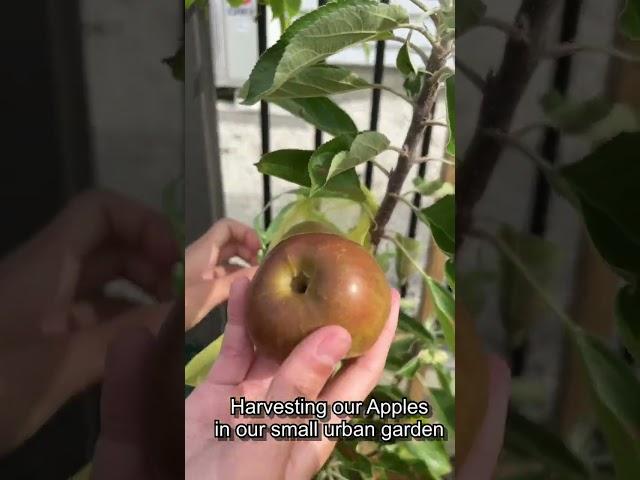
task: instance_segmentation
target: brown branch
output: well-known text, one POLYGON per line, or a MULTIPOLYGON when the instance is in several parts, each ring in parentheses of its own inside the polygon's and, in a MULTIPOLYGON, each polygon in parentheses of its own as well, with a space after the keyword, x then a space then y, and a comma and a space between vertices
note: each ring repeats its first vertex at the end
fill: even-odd
POLYGON ((523 0, 515 19, 515 28, 523 32, 523 36, 509 36, 501 65, 495 74, 489 74, 486 80, 477 126, 460 167, 457 180, 456 221, 456 250, 460 249, 468 232, 472 225, 472 210, 483 194, 504 147, 504 143, 495 137, 486 134, 487 130, 509 131, 513 116, 528 84, 540 61, 539 53, 548 33, 548 24, 555 7, 561 3, 554 0, 523 0))
POLYGON ((384 234, 384 230, 398 202, 397 196, 400 192, 414 161, 417 157, 420 140, 428 123, 431 119, 431 115, 448 53, 448 49, 436 44, 432 50, 427 67, 427 72, 435 72, 432 76, 425 78, 414 107, 411 122, 402 147, 402 151, 398 156, 397 165, 392 171, 388 181, 387 190, 376 215, 372 226, 371 237, 373 245, 377 246, 384 234))

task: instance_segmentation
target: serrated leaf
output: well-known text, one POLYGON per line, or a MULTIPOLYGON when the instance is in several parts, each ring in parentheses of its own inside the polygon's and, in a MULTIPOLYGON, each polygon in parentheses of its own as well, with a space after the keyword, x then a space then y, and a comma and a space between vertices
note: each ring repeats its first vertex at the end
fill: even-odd
POLYGON ((640 0, 626 0, 624 9, 621 15, 620 24, 621 30, 629 39, 636 40, 640 39, 640 0))
POLYGON ((455 195, 446 195, 429 207, 425 208, 420 211, 420 219, 430 227, 433 238, 435 242, 442 251, 448 255, 453 255, 455 251, 455 195))
POLYGON ((211 343, 192 358, 185 367, 185 384, 189 386, 196 387, 205 379, 214 363, 219 355, 223 340, 223 335, 220 335, 216 340, 211 343))
POLYGON ((301 9, 302 1, 303 0, 285 0, 285 4, 287 12, 290 18, 293 18, 299 14, 301 9))
POLYGON ((616 305, 616 313, 618 329, 624 344, 637 361, 640 361, 640 291, 637 286, 627 285, 621 289, 617 296, 616 305))
POLYGON ((313 154, 309 160, 308 167, 308 174, 310 179, 311 187, 310 195, 315 196, 324 192, 330 192, 338 194, 344 198, 349 198, 358 202, 364 202, 366 199, 361 187, 358 175, 356 174, 355 170, 348 170, 327 180, 327 178, 332 160, 340 152, 349 149, 354 139, 354 135, 340 135, 320 146, 313 154))
POLYGON ((530 420, 514 411, 511 411, 508 417, 505 433, 505 447, 510 451, 541 463, 551 469, 557 474, 567 479, 590 479, 590 472, 582 460, 568 448, 564 441, 554 432, 530 420))
POLYGON ((287 149, 270 152, 264 155, 256 165, 259 172, 268 175, 277 177, 305 187, 311 187, 311 182, 308 172, 308 164, 313 152, 308 150, 302 150, 287 149))
POLYGON ((403 83, 403 87, 408 96, 413 99, 417 96, 422 86, 422 83, 426 72, 420 71, 414 75, 410 75, 406 77, 403 83))
POLYGON ((387 149, 390 143, 387 137, 380 133, 372 131, 366 131, 358 134, 352 142, 348 151, 342 151, 335 155, 332 160, 326 178, 328 180, 341 173, 353 168, 374 158, 387 149))
POLYGON ((322 64, 308 67, 287 81, 279 88, 265 97, 265 100, 271 101, 292 98, 306 98, 327 96, 371 88, 371 84, 352 72, 344 68, 322 64))
POLYGON ((574 340, 583 363, 588 383, 590 386, 600 425, 604 432, 614 460, 617 478, 630 480, 640 478, 640 407, 640 383, 625 363, 605 346, 600 339, 575 328, 572 332, 574 340))
POLYGON ((417 272, 415 265, 415 263, 420 264, 422 250, 422 246, 421 242, 415 239, 396 233, 395 240, 403 247, 396 250, 396 262, 395 266, 396 272, 400 286, 406 284, 410 277, 417 272))
MULTIPOLYGON (((502 318, 511 347, 514 348, 523 342, 530 327, 544 312, 545 304, 541 301, 540 296, 531 289, 529 280, 524 278, 518 269, 514 267, 513 262, 503 256, 499 261, 500 276, 499 299, 499 306, 502 318)), ((553 267, 555 266, 556 252, 552 245, 543 238, 517 231, 508 225, 503 225, 497 235, 519 259, 539 285, 547 289, 553 276, 553 267)))
POLYGON ((408 21, 408 15, 404 9, 396 5, 389 5, 371 0, 345 0, 338 2, 331 2, 301 17, 290 25, 277 43, 270 48, 261 56, 250 75, 246 92, 245 103, 252 104, 280 88, 283 84, 306 68, 319 63, 328 57, 352 45, 375 39, 408 21))
POLYGON ((397 55, 396 60, 396 66, 399 71, 405 76, 416 75, 418 71, 417 70, 412 61, 410 55, 409 46, 406 41, 400 48, 397 55))
POLYGON ((640 176, 640 164, 636 155, 640 148, 640 133, 624 133, 601 145, 582 160, 560 170, 561 174, 579 199, 585 221, 596 246, 604 257, 615 267, 633 273, 640 273, 640 221, 640 202, 634 201, 638 186, 637 180, 640 176))
MULTIPOLYGON (((296 150, 286 149, 267 153, 260 160, 256 165, 259 172, 286 180, 301 186, 309 188, 313 185, 310 175, 311 158, 318 153, 306 150, 296 150)), ((325 195, 351 199, 357 202, 365 202, 365 196, 360 185, 360 181, 355 171, 348 171, 333 178, 323 187, 322 191, 325 195)), ((336 137, 344 141, 348 137, 336 137)))
POLYGON ((465 0, 462 2, 456 2, 456 10, 455 14, 456 28, 456 35, 458 38, 472 28, 484 17, 486 10, 486 5, 480 0, 465 0))
POLYGON ((452 292, 451 292, 433 279, 429 278, 427 283, 431 298, 436 311, 436 315, 444 336, 446 344, 452 353, 455 351, 455 301, 452 292))
POLYGON ((423 346, 428 346, 432 345, 434 340, 433 337, 423 324, 411 316, 402 311, 401 311, 399 316, 398 327, 399 330, 414 335, 416 339, 420 341, 423 346))
POLYGON ((553 125, 564 132, 570 134, 578 134, 586 132, 597 123, 604 119, 612 109, 612 103, 604 98, 600 97, 596 97, 582 102, 577 102, 563 97, 556 90, 542 97, 541 104, 544 112, 553 125))
POLYGON ((346 134, 357 134, 357 127, 349 115, 329 98, 321 97, 313 98, 289 99, 278 100, 273 102, 277 105, 321 130, 335 136, 346 134))
POLYGON ((456 153, 456 110, 455 81, 454 76, 449 76, 446 81, 446 87, 447 109, 448 114, 449 136, 447 146, 447 153, 450 155, 455 157, 456 153))

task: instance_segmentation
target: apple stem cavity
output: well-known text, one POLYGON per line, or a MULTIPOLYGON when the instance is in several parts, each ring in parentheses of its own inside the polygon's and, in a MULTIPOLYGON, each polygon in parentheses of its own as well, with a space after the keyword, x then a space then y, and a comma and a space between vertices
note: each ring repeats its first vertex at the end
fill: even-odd
POLYGON ((291 284, 292 290, 296 293, 301 294, 305 294, 309 285, 309 278, 305 274, 301 272, 292 278, 291 284))

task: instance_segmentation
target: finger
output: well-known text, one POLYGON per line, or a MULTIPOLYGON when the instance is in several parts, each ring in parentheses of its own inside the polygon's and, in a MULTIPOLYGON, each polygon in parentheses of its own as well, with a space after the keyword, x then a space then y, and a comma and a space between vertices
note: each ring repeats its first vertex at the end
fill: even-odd
POLYGON ((130 479, 141 478, 148 474, 144 447, 145 437, 148 386, 146 382, 153 349, 153 338, 147 330, 141 328, 128 331, 115 341, 108 354, 101 398, 101 434, 97 443, 92 473, 94 479, 111 478, 115 474, 120 478, 130 479))
POLYGON ((281 364, 277 361, 261 354, 257 351, 253 364, 252 364, 243 384, 247 387, 247 391, 251 393, 256 398, 264 398, 281 364))
POLYGON ((502 447, 510 388, 510 371, 505 362, 495 355, 489 355, 489 366, 490 376, 488 409, 477 436, 474 441, 464 464, 456 468, 456 478, 463 480, 491 480, 502 447))
POLYGON ((396 289, 392 289, 392 295, 390 313, 384 328, 375 344, 364 354, 354 360, 347 366, 340 371, 323 392, 322 398, 330 402, 338 400, 348 400, 352 401, 363 400, 373 389, 378 382, 382 374, 389 349, 394 338, 398 320, 400 296, 396 289))
POLYGON ((189 330, 199 323, 212 309, 226 301, 229 298, 230 290, 232 283, 241 278, 250 278, 255 274, 256 268, 248 268, 236 271, 225 277, 203 282, 187 284, 185 291, 185 329, 189 330))
MULTIPOLYGON (((394 338, 398 319, 400 294, 393 288, 390 313, 384 328, 375 344, 363 355, 356 359, 333 378, 322 392, 320 398, 327 401, 330 405, 336 401, 361 401, 365 399, 379 381, 383 371, 389 349, 394 338)), ((325 438, 316 442, 307 442, 303 445, 297 446, 292 453, 299 468, 302 476, 311 476, 319 470, 329 457, 335 445, 335 440, 325 438)), ((342 419, 333 415, 328 422, 339 423, 342 419)))
POLYGON ((351 337, 347 330, 339 326, 327 326, 315 331, 307 337, 298 345, 284 362, 274 377, 267 393, 267 400, 292 400, 301 396, 311 400, 315 400, 338 364, 346 355, 351 345, 351 337))
POLYGON ((231 219, 222 219, 215 223, 206 233, 187 248, 185 255, 185 278, 188 280, 196 280, 200 279, 204 272, 208 271, 218 263, 220 250, 229 243, 233 244, 244 245, 248 250, 257 252, 260 246, 260 243, 256 233, 249 227, 241 223, 231 219))
POLYGON ((245 377, 254 358, 254 352, 252 343, 245 325, 246 317, 246 307, 249 282, 247 278, 241 278, 232 284, 228 307, 228 320, 225 328, 223 341, 219 356, 212 368, 207 379, 208 382, 220 385, 235 385, 240 383, 245 377))
POLYGON ((127 279, 141 288, 150 295, 154 296, 159 292, 160 288, 169 278, 171 274, 171 269, 169 265, 159 266, 143 256, 138 252, 121 248, 107 248, 92 253, 87 257, 78 282, 77 295, 82 296, 89 294, 102 287, 109 281, 121 278, 127 279))
POLYGON ((161 264, 171 264, 179 258, 178 246, 173 236, 169 221, 157 212, 138 202, 112 192, 95 190, 76 196, 49 228, 57 241, 80 256, 84 256, 107 243, 123 244, 139 252, 154 262, 161 264))

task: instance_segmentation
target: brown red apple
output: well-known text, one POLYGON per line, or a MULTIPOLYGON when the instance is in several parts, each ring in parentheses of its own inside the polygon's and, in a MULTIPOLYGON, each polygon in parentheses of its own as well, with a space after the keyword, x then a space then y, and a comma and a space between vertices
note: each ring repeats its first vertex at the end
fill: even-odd
POLYGON ((339 325, 348 330, 352 337, 352 345, 347 357, 359 356, 369 349, 380 335, 389 313, 391 296, 390 288, 383 272, 369 252, 358 244, 333 233, 318 232, 319 228, 306 226, 288 235, 269 252, 250 285, 248 309, 248 326, 249 332, 258 350, 275 359, 283 360, 301 340, 318 328, 329 325, 339 325))

